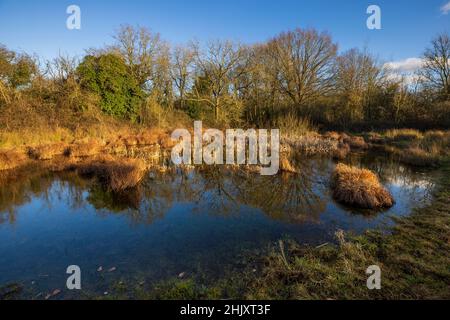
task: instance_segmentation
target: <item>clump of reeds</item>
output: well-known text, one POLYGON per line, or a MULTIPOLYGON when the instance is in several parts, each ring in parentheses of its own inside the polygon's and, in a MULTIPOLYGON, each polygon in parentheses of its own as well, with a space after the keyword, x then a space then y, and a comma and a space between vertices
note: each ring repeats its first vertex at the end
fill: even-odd
POLYGON ((400 161, 403 163, 414 166, 423 167, 434 166, 438 164, 439 160, 439 156, 416 147, 410 147, 408 149, 398 153, 400 157, 400 161))
POLYGON ((297 173, 297 169, 292 164, 287 153, 281 153, 280 156, 280 170, 284 172, 297 173))
POLYGON ((364 150, 368 148, 368 144, 365 141, 363 137, 357 136, 350 136, 347 135, 343 138, 343 142, 349 145, 351 149, 362 150, 364 150))
POLYGON ((67 149, 67 145, 63 143, 55 143, 53 144, 48 144, 30 148, 28 149, 28 153, 30 157, 36 160, 50 160, 57 156, 65 154, 67 149))
POLYGON ((336 150, 333 151, 333 158, 338 160, 342 160, 345 159, 350 152, 350 147, 348 144, 341 142, 340 142, 337 147, 336 150))
POLYGON ((390 140, 393 141, 411 141, 418 140, 422 139, 423 136, 421 132, 417 130, 413 129, 390 129, 392 130, 387 130, 384 135, 390 140))
POLYGON ((333 196, 338 202, 357 207, 370 209, 381 208, 385 208, 393 206, 394 200, 391 194, 383 187, 374 173, 366 169, 361 169, 345 165, 346 164, 338 164, 332 176, 331 186, 333 190, 333 196))
POLYGON ((366 134, 367 141, 372 144, 384 144, 385 142, 385 140, 381 134, 376 132, 370 132, 366 134))
POLYGON ((119 192, 137 186, 143 177, 146 169, 145 165, 140 159, 119 159, 105 158, 91 161, 88 163, 84 163, 77 166, 77 170, 81 176, 88 176, 97 177, 106 187, 115 192, 119 192))
POLYGON ((325 138, 319 135, 315 134, 310 134, 296 138, 289 138, 283 137, 281 142, 284 144, 288 144, 294 151, 302 153, 306 155, 326 155, 331 154, 337 149, 338 141, 325 138))
POLYGON ((330 132, 327 132, 323 135, 324 137, 325 138, 333 140, 339 140, 341 139, 341 135, 337 132, 333 131, 328 131, 330 132))
POLYGON ((103 145, 98 140, 94 139, 88 139, 90 140, 77 142, 71 145, 67 148, 66 147, 65 154, 66 156, 77 157, 86 157, 93 156, 99 154, 102 150, 103 145))
POLYGON ((14 150, 9 150, 7 151, 0 151, 0 171, 13 169, 20 166, 21 165, 27 160, 27 156, 22 152, 21 152, 14 150))
POLYGON ((304 117, 299 117, 292 113, 287 113, 276 118, 273 122, 272 127, 275 128, 280 129, 281 134, 283 137, 292 138, 300 137, 317 131, 310 120, 304 117))

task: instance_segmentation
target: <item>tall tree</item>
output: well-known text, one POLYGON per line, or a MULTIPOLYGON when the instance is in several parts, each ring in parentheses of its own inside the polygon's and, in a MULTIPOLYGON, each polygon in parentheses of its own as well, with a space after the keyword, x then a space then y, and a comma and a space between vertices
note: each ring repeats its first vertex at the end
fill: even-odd
POLYGON ((229 41, 215 41, 208 43, 205 53, 202 53, 197 46, 196 55, 196 63, 198 70, 209 82, 209 87, 211 91, 211 96, 201 96, 197 94, 196 99, 206 102, 214 109, 215 119, 219 120, 222 103, 222 99, 230 93, 231 86, 234 82, 234 80, 241 72, 236 72, 235 68, 239 65, 240 60, 244 57, 243 51, 240 46, 229 41))
POLYGON ((191 77, 194 70, 193 70, 195 55, 195 50, 191 47, 186 47, 178 46, 173 50, 172 57, 171 76, 175 87, 178 92, 180 101, 180 105, 181 109, 184 109, 185 103, 185 95, 188 88, 191 77))
POLYGON ((445 99, 450 99, 450 37, 448 33, 443 33, 435 37, 431 42, 431 47, 426 49, 423 58, 423 66, 420 74, 425 80, 425 84, 443 95, 445 99))
POLYGON ((332 77, 331 68, 337 49, 337 45, 333 43, 331 37, 326 33, 319 33, 313 29, 306 30, 300 29, 283 33, 272 39, 267 46, 267 53, 271 58, 270 62, 273 72, 272 76, 276 83, 279 91, 291 99, 292 103, 296 106, 302 106, 320 95, 325 93, 330 90, 332 77))
POLYGON ((149 86, 149 82, 153 80, 155 64, 163 46, 163 43, 160 38, 159 34, 155 34, 145 27, 135 27, 128 25, 122 25, 116 33, 114 37, 117 42, 115 47, 124 58, 126 63, 129 67, 132 75, 138 82, 141 87, 149 86))

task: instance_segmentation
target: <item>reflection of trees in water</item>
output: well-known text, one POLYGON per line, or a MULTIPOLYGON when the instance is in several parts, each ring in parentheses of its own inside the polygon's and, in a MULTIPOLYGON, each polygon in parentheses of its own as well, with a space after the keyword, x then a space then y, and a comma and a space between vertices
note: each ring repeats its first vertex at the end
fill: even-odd
MULTIPOLYGON (((150 173, 139 187, 119 194, 110 192, 93 182, 81 179, 75 172, 52 173, 34 168, 27 168, 6 173, 0 177, 0 224, 7 221, 14 222, 16 208, 29 202, 36 197, 40 197, 50 209, 56 199, 66 201, 67 206, 72 209, 78 209, 91 204, 99 215, 119 214, 127 217, 134 223, 144 223, 149 224, 162 217, 173 207, 174 203, 190 203, 190 210, 218 215, 235 215, 245 206, 257 208, 273 219, 290 222, 316 221, 326 207, 326 199, 329 177, 333 169, 333 162, 325 158, 304 159, 295 159, 295 164, 300 174, 281 174, 274 176, 263 176, 237 168, 231 169, 220 166, 201 166, 189 172, 180 170, 175 174, 150 173)), ((417 188, 431 188, 432 184, 429 178, 406 167, 383 155, 379 157, 371 155, 355 155, 345 161, 351 164, 368 168, 378 173, 382 181, 403 187, 408 186, 413 194, 417 188)))
POLYGON ((316 165, 309 161, 304 161, 300 167, 300 174, 287 174, 283 173, 275 176, 263 176, 238 169, 232 171, 219 167, 204 167, 198 171, 198 177, 202 178, 203 191, 201 204, 210 212, 223 215, 236 213, 242 205, 258 208, 272 218, 285 221, 296 222, 316 220, 326 207, 326 203, 321 195, 321 185, 315 182, 317 174, 315 169, 316 165))
POLYGON ((390 184, 394 186, 401 187, 403 192, 410 194, 411 196, 420 193, 430 194, 432 189, 435 187, 434 176, 436 173, 428 171, 423 171, 424 169, 420 169, 398 163, 394 157, 390 155, 375 153, 366 153, 362 154, 356 154, 347 159, 347 163, 352 165, 369 169, 376 172, 383 184, 390 184))
POLYGON ((85 184, 79 179, 73 179, 77 176, 73 173, 67 173, 55 174, 41 168, 31 166, 15 170, 3 172, 0 181, 0 223, 8 222, 14 223, 16 219, 16 208, 32 201, 32 199, 38 197, 42 198, 47 206, 51 208, 53 202, 52 200, 56 197, 60 199, 65 198, 70 199, 69 206, 73 207, 80 206, 82 202, 82 192, 80 187, 85 184), (65 191, 69 196, 68 197, 63 194, 65 191))

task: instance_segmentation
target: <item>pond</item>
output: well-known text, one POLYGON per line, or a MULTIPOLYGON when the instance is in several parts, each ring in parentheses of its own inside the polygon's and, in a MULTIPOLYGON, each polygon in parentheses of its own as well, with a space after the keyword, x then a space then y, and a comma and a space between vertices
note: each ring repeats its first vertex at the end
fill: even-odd
POLYGON ((394 223, 390 217, 407 215, 415 208, 423 206, 431 200, 431 194, 439 173, 408 168, 381 154, 353 154, 345 162, 375 171, 396 199, 396 206, 384 211, 356 210, 335 203, 330 195, 329 180, 335 164, 332 160, 321 157, 298 162, 301 174, 281 174, 270 177, 213 168, 168 174, 149 173, 139 188, 118 196, 106 191, 93 181, 83 180, 74 173, 53 173, 31 170, 15 174, 14 179, 0 185, 0 286, 10 283, 19 283, 25 288, 23 296, 27 298, 42 298, 54 289, 62 289, 59 298, 82 298, 89 294, 102 294, 118 281, 149 284, 183 275, 187 277, 219 277, 232 268, 245 268, 252 262, 246 258, 248 253, 263 252, 279 239, 290 238, 305 244, 317 245, 334 241, 334 233, 340 229, 358 234, 372 228, 384 228, 394 223), (66 268, 70 265, 79 265, 82 271, 82 291, 69 291, 65 287, 67 277, 66 268))

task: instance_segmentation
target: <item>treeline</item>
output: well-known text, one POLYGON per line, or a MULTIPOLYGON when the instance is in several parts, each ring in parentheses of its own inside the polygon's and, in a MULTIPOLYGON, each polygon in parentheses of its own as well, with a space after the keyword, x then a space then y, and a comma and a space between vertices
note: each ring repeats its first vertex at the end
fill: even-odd
POLYGON ((123 26, 115 33, 113 45, 104 48, 91 49, 80 59, 60 56, 52 61, 42 63, 37 58, 0 47, 0 91, 1 125, 5 127, 16 117, 14 108, 19 108, 18 98, 29 108, 38 108, 55 119, 66 114, 80 114, 98 109, 107 114, 145 125, 157 125, 164 116, 185 113, 192 118, 223 126, 238 125, 266 126, 280 124, 287 115, 301 119, 307 118, 317 125, 330 129, 335 128, 351 130, 406 126, 419 128, 450 127, 450 36, 444 33, 435 37, 424 52, 421 69, 412 77, 400 77, 366 50, 354 49, 338 54, 338 47, 329 34, 311 29, 299 29, 282 33, 262 44, 244 45, 227 41, 215 41, 202 45, 194 42, 173 48, 158 35, 142 27, 123 26))

